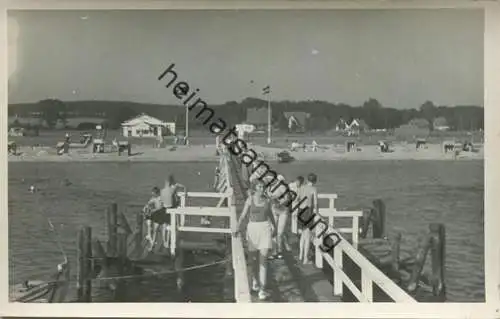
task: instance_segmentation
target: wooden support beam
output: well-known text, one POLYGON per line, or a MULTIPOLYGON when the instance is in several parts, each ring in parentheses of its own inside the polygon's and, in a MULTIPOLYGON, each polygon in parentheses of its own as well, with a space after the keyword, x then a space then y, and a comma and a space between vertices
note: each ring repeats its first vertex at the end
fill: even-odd
POLYGON ((118 215, 118 224, 119 228, 123 231, 128 235, 129 235, 133 232, 130 226, 126 217, 123 212, 120 212, 118 215))
POLYGON ((103 258, 103 259, 107 257, 105 250, 101 243, 98 239, 94 239, 92 242, 92 246, 93 256, 99 258, 103 258))
POLYGON ((144 240, 144 236, 143 232, 144 226, 143 227, 144 220, 144 216, 141 211, 136 214, 136 222, 135 237, 135 241, 134 254, 138 256, 138 255, 142 253, 143 249, 142 244, 144 240))
POLYGON ((372 219, 373 209, 368 209, 370 210, 365 210, 364 209, 362 218, 360 220, 360 225, 361 231, 359 236, 363 239, 367 238, 367 237, 369 230, 370 224, 372 223, 372 219))
POLYGON ((383 238, 386 234, 385 230, 386 216, 385 218, 386 213, 386 209, 385 204, 381 199, 377 199, 373 201, 374 211, 374 216, 373 214, 374 219, 373 228, 373 237, 376 238, 383 238))
POLYGON ((108 233, 107 252, 108 257, 117 257, 117 212, 118 208, 116 203, 114 203, 108 208, 107 215, 107 225, 108 233))
POLYGON ((437 297, 437 301, 446 301, 445 273, 445 226, 442 224, 430 224, 429 228, 432 239, 431 251, 432 259, 432 283, 433 295, 437 297))
POLYGON ((419 249, 417 253, 416 260, 414 265, 412 271, 408 285, 408 290, 411 292, 415 291, 418 287, 419 278, 420 278, 422 270, 424 266, 427 255, 430 248, 432 237, 428 235, 421 240, 419 245, 419 249))
POLYGON ((392 243, 391 248, 391 262, 393 271, 398 272, 399 272, 399 267, 400 251, 400 247, 402 236, 402 234, 398 232, 395 236, 392 243))
POLYGON ((174 258, 174 266, 177 273, 176 283, 178 291, 181 292, 183 291, 185 281, 184 277, 184 273, 183 269, 184 265, 184 250, 182 249, 177 249, 177 253, 174 258))
POLYGON ((91 302, 91 290, 92 254, 92 236, 91 227, 85 226, 78 232, 77 243, 77 300, 80 302, 91 302))

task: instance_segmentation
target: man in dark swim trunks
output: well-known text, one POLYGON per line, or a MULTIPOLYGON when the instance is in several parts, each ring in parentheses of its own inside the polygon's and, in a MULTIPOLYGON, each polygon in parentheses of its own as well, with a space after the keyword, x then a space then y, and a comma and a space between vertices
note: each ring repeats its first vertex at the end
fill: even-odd
POLYGON ((163 204, 160 194, 160 190, 158 187, 154 187, 152 191, 152 197, 148 202, 143 209, 147 226, 147 231, 146 240, 148 240, 150 244, 149 251, 153 248, 156 240, 156 236, 159 226, 170 223, 170 215, 166 214, 166 211, 163 204))

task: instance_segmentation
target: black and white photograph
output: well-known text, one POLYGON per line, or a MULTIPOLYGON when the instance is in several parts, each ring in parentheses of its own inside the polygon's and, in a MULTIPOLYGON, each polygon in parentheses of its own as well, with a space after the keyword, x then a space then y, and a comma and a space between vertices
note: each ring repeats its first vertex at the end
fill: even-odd
POLYGON ((404 303, 416 308, 418 303, 486 303, 485 199, 485 9, 478 7, 435 9, 223 10, 7 9, 8 138, 8 303, 184 303, 194 305, 201 303, 404 303))

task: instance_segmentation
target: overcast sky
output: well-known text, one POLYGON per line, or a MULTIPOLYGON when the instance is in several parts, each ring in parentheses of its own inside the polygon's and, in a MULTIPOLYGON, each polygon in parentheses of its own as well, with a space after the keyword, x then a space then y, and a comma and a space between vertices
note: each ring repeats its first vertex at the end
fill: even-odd
POLYGON ((483 46, 484 17, 482 11, 444 10, 294 11, 84 11, 9 12, 9 103, 32 102, 51 97, 66 100, 123 100, 148 103, 171 104, 180 102, 156 79, 169 64, 174 63, 179 76, 192 86, 200 89, 199 96, 209 103, 221 103, 232 100, 238 101, 248 96, 260 97, 260 89, 270 83, 274 100, 321 100, 359 105, 370 97, 378 99, 384 106, 398 108, 418 107, 427 99, 439 105, 483 105, 483 46))

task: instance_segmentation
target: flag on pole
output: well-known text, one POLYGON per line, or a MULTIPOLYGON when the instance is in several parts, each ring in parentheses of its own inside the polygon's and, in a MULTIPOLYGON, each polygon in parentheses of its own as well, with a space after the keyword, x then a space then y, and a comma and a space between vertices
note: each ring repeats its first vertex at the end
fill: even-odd
POLYGON ((262 89, 262 94, 265 95, 269 94, 271 92, 270 87, 269 85, 265 87, 262 89))

